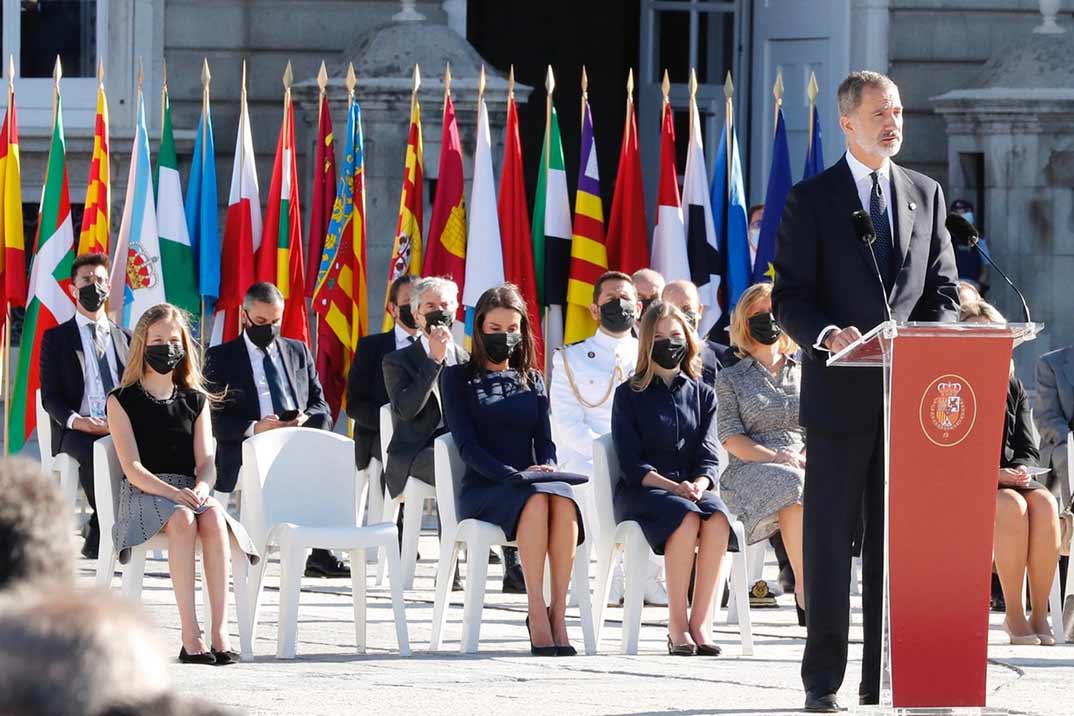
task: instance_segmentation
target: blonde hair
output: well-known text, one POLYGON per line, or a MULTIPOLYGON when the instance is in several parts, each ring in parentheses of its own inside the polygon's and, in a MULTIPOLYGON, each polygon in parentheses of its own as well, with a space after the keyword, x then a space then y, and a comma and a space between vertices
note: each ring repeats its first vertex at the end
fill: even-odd
POLYGON ((979 300, 973 302, 961 305, 959 318, 960 322, 966 322, 978 318, 982 318, 991 323, 1002 324, 1006 324, 1006 319, 994 306, 983 300, 979 300))
POLYGON ((702 373, 702 365, 699 346, 694 330, 681 311, 672 304, 661 300, 656 300, 648 307, 641 320, 638 345, 638 357, 635 372, 630 380, 631 388, 636 391, 644 391, 650 384, 655 371, 655 364, 651 357, 657 323, 664 318, 670 318, 678 321, 682 329, 686 346, 686 353, 680 365, 682 370, 692 379, 698 379, 702 373))
MULTIPOLYGON (((750 334, 748 321, 757 304, 766 299, 771 300, 772 284, 767 282, 763 282, 752 285, 742 293, 732 313, 729 330, 731 341, 739 357, 747 357, 758 344, 750 334)), ((798 350, 798 346, 784 330, 779 337, 777 343, 779 352, 784 355, 791 356, 798 350)))
POLYGON ((180 329, 185 356, 176 366, 172 374, 174 384, 181 388, 198 391, 212 400, 219 400, 222 396, 211 393, 208 389, 201 368, 199 347, 193 340, 185 311, 169 303, 163 303, 152 307, 145 311, 139 319, 134 329, 130 345, 128 361, 120 382, 120 387, 124 388, 140 383, 146 370, 145 355, 149 327, 163 321, 174 322, 180 329))

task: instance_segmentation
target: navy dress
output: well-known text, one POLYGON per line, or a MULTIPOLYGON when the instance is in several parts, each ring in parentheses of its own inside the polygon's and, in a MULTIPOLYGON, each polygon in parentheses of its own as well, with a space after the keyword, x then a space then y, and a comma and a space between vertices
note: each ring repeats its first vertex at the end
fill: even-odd
POLYGON ((472 378, 469 364, 446 367, 441 381, 446 422, 467 469, 462 480, 458 508, 460 520, 472 518, 492 523, 502 528, 508 540, 515 540, 519 518, 528 499, 538 492, 570 498, 578 510, 578 544, 585 539, 578 501, 570 485, 562 482, 523 484, 510 481, 511 476, 533 465, 556 465, 556 450, 551 438, 548 399, 541 374, 530 372, 528 388, 523 386, 518 372, 514 370, 487 373, 472 378))
MULTIPOLYGON (((689 512, 697 513, 706 520, 718 512, 724 514, 730 523, 732 518, 724 502, 713 492, 718 480, 718 462, 716 426, 716 396, 711 386, 680 373, 669 385, 656 375, 644 391, 635 391, 628 380, 616 389, 612 411, 612 436, 620 464, 620 478, 614 494, 614 508, 617 521, 638 521, 652 550, 659 555, 664 554, 665 543, 689 512), (711 484, 696 503, 662 489, 642 485, 642 478, 651 471, 676 482, 706 477, 711 484)), ((728 545, 731 551, 739 550, 733 531, 728 545)))

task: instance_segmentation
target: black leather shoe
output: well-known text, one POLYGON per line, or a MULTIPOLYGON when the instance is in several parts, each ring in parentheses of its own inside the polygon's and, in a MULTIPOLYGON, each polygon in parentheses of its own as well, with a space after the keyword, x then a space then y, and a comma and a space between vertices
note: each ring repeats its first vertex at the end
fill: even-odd
POLYGON ((843 710, 838 703, 835 693, 815 695, 807 693, 804 708, 805 712, 818 713, 838 713, 843 710))
POLYGON ((508 594, 526 594, 526 587, 524 578, 520 564, 505 568, 502 592, 508 594))
POLYGON ((313 550, 307 560, 304 575, 309 578, 350 578, 351 571, 344 562, 334 557, 330 551, 324 550, 313 550))
POLYGON ((178 657, 178 659, 181 663, 192 664, 215 665, 217 661, 213 653, 209 652, 204 652, 196 654, 191 654, 186 651, 185 647, 182 647, 178 657))
POLYGON ((82 556, 87 559, 94 560, 98 559, 99 549, 99 542, 100 536, 99 529, 95 524, 91 524, 90 526, 81 551, 82 556))
POLYGON ((488 563, 491 565, 498 565, 502 563, 502 561, 498 553, 490 549, 489 554, 488 563))
POLYGON ((215 665, 220 666, 224 666, 234 664, 240 662, 240 654, 232 650, 220 651, 211 648, 211 653, 215 660, 215 665))
POLYGON ((458 592, 463 591, 463 586, 461 582, 460 573, 456 565, 456 569, 454 573, 453 578, 451 590, 453 592, 458 592))
POLYGON ((859 705, 879 705, 879 696, 876 694, 859 694, 859 705))

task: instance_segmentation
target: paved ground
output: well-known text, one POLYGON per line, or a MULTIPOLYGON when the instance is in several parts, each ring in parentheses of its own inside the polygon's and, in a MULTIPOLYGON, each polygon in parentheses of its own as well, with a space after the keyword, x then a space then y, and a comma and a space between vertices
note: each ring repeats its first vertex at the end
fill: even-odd
MULTIPOLYGON (((740 657, 736 630, 722 626, 716 635, 726 652, 720 659, 667 657, 663 609, 646 608, 638 656, 618 655, 619 623, 608 623, 599 656, 541 660, 529 656, 524 625, 524 597, 500 594, 500 567, 491 567, 479 655, 465 656, 457 653, 462 611, 457 606, 450 612, 444 651, 429 654, 435 539, 423 536, 415 589, 406 595, 413 658, 398 657, 387 591, 369 587, 368 654, 355 655, 349 580, 304 580, 298 637, 298 658, 292 662, 275 660, 278 563, 270 564, 254 662, 219 668, 175 664, 170 671, 179 690, 254 714, 290 714, 336 716, 355 713, 424 715, 429 714, 549 715, 600 714, 635 716, 667 713, 729 715, 797 713, 803 700, 798 676, 805 632, 795 624, 791 597, 781 597, 779 609, 753 610, 755 652, 753 657, 740 657)), ((1074 712, 1074 646, 1011 648, 1000 629, 1001 615, 992 615, 988 675, 989 705, 1016 713, 1066 716, 1074 712)), ((160 625, 170 652, 178 653, 180 633, 165 562, 149 561, 143 593, 144 604, 152 619, 160 625)), ((851 663, 841 697, 856 704, 861 629, 852 627, 851 663)), ((572 640, 581 652, 581 631, 576 618, 571 621, 572 640)), ((82 574, 89 582, 90 562, 82 561, 82 574)), ((618 620, 621 611, 608 609, 609 619, 618 620)), ((860 604, 855 600, 855 620, 860 623, 860 604)))

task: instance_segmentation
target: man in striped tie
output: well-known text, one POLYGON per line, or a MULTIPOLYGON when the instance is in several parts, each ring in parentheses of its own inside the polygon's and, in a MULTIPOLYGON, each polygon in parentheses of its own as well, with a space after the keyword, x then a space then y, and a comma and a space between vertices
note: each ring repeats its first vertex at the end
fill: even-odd
POLYGON ((773 302, 778 324, 805 350, 799 419, 809 437, 804 500, 804 544, 807 639, 801 668, 808 712, 834 712, 840 709, 835 697, 846 673, 850 564, 854 541, 861 545, 863 561, 864 652, 859 697, 862 704, 876 704, 879 700, 884 533, 884 454, 882 370, 827 368, 826 360, 890 316, 899 321, 957 321, 959 305, 954 254, 944 223, 947 208, 938 182, 892 163, 902 144, 903 112, 899 91, 890 78, 876 72, 852 72, 837 89, 840 125, 846 137, 847 151, 831 168, 793 187, 787 198, 777 237, 773 302), (860 239, 851 216, 860 210, 869 213, 876 238, 871 246, 860 239), (864 539, 857 538, 859 524, 864 524, 864 539))

